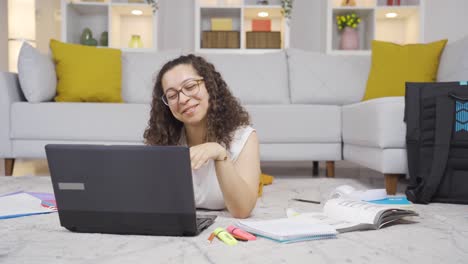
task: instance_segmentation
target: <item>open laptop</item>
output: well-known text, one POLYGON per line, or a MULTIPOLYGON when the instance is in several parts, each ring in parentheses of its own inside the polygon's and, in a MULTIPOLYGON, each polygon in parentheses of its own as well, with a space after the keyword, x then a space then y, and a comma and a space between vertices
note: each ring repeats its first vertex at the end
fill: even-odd
POLYGON ((213 223, 216 216, 206 216, 197 218, 194 197, 189 151, 188 147, 176 146, 88 145, 48 144, 45 148, 54 190, 61 225, 69 230, 78 232, 180 236, 195 236, 213 223))

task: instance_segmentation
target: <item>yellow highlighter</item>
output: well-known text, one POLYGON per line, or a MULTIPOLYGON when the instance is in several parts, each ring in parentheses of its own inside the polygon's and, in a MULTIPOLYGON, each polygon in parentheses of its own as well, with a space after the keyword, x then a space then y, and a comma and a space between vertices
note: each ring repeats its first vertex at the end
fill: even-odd
POLYGON ((236 245, 238 241, 229 233, 223 228, 221 227, 214 229, 213 234, 215 235, 222 241, 226 244, 229 245, 236 245))

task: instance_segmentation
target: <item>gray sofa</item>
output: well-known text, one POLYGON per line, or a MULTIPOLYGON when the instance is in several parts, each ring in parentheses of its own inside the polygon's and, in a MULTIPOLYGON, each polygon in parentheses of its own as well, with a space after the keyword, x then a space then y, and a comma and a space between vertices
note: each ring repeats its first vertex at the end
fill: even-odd
MULTIPOLYGON (((257 130, 261 145, 261 159, 265 161, 288 161, 292 160, 321 161, 329 161, 329 176, 333 174, 333 161, 342 160, 341 117, 341 105, 359 101, 363 94, 369 65, 367 57, 334 57, 316 53, 309 53, 297 50, 290 50, 263 54, 200 54, 215 65, 221 73, 234 93, 251 114, 253 125, 257 130)), ((151 95, 155 74, 164 62, 181 54, 173 51, 154 53, 122 53, 122 94, 125 104, 104 103, 62 103, 50 102, 32 103, 25 101, 15 73, 0 73, 0 115, 3 125, 0 134, 0 157, 5 158, 10 164, 13 158, 45 158, 44 145, 51 143, 126 144, 142 144, 142 136, 149 117, 151 95)))
MULTIPOLYGON (((397 176, 406 173, 405 126, 402 116, 404 106, 402 97, 383 98, 361 102, 365 89, 370 66, 370 56, 335 56, 297 50, 287 50, 278 52, 259 54, 200 54, 215 65, 227 82, 233 92, 250 113, 261 143, 260 149, 262 161, 327 161, 327 175, 333 177, 334 161, 345 159, 376 170, 386 175, 388 193, 395 193, 397 176)), ((0 118, 2 125, 0 132, 0 158, 4 158, 8 175, 15 158, 45 158, 44 145, 51 143, 122 144, 142 144, 142 136, 148 122, 154 75, 164 62, 181 54, 173 51, 153 53, 122 53, 122 95, 125 103, 60 103, 52 102, 30 103, 24 100, 16 74, 0 72, 0 118)), ((446 47, 440 67, 440 74, 445 75, 441 80, 460 78, 460 74, 448 74, 460 68, 465 69, 467 64, 466 53, 466 38, 446 47)))

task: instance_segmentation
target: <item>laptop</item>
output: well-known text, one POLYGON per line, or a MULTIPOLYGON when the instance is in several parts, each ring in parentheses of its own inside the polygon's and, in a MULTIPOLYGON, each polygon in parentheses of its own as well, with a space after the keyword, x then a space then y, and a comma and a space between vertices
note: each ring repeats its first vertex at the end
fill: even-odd
POLYGON ((58 210, 61 225, 70 231, 93 233, 130 234, 174 236, 195 236, 214 222, 216 216, 209 216, 197 217, 195 205, 189 151, 188 147, 178 146, 107 145, 48 144, 45 148, 58 210))

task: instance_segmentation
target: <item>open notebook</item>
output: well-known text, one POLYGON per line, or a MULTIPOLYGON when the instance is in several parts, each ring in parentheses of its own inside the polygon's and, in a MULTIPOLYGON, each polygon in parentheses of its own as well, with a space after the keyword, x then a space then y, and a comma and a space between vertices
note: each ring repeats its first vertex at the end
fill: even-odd
POLYGON ((239 228, 257 235, 283 243, 289 243, 312 240, 335 238, 337 233, 331 225, 311 223, 298 218, 280 218, 282 219, 264 220, 257 221, 247 220, 239 220, 236 224, 239 228))

